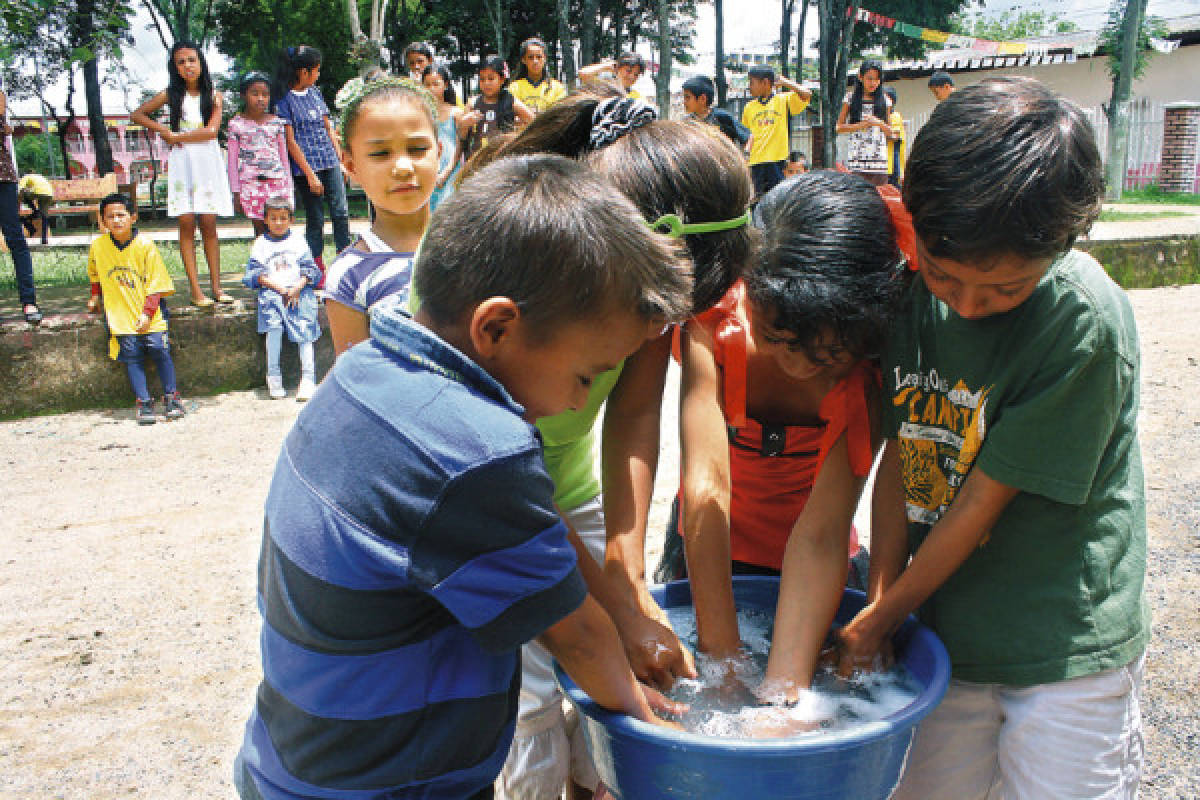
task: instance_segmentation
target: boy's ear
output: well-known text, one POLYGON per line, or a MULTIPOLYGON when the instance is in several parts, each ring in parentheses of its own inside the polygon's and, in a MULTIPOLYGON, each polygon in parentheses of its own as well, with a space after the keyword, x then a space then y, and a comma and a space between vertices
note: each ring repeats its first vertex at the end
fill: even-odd
POLYGON ((494 357, 513 340, 522 321, 520 309, 514 301, 508 297, 499 296, 486 299, 477 306, 471 315, 468 334, 475 351, 485 360, 494 357))
POLYGON ((357 175, 356 177, 353 158, 349 147, 341 147, 341 162, 348 174, 358 182, 357 175))

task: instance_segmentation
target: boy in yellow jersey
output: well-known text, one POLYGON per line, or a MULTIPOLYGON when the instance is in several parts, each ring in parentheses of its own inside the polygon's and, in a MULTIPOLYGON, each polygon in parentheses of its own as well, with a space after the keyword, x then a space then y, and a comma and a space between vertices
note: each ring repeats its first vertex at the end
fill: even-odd
POLYGON ((749 90, 754 99, 747 104, 742 114, 742 124, 750 130, 752 135, 745 148, 750 156, 750 165, 756 196, 760 199, 784 178, 784 168, 789 150, 788 114, 800 114, 806 108, 811 97, 811 92, 798 84, 782 76, 777 77, 771 67, 757 66, 749 69, 749 90), (777 82, 789 91, 779 93, 774 91, 777 82))
POLYGON ((176 385, 174 366, 169 351, 166 320, 160 303, 162 296, 174 294, 174 286, 153 240, 138 234, 135 227, 136 213, 132 200, 123 193, 111 193, 100 202, 100 216, 108 233, 95 240, 89 249, 88 272, 91 290, 87 311, 97 313, 102 297, 110 337, 110 357, 124 363, 136 400, 136 420, 141 425, 155 424, 154 402, 149 393, 143 361, 147 356, 155 363, 164 393, 164 413, 170 420, 182 417, 185 413, 176 385))
POLYGON ((515 98, 520 101, 536 115, 566 97, 567 89, 562 83, 546 72, 546 45, 540 38, 532 37, 522 42, 520 49, 520 64, 517 69, 516 79, 508 87, 515 98))
POLYGON ((905 164, 907 140, 904 119, 897 109, 897 93, 893 87, 884 87, 884 92, 890 100, 890 112, 889 121, 892 131, 892 135, 887 141, 889 170, 888 183, 899 188, 905 164))

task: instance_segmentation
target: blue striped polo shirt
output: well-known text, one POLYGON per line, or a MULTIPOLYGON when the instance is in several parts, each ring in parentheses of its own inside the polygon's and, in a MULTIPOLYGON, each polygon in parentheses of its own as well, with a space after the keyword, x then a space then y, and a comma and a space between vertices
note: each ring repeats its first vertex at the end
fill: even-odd
MULTIPOLYGON (((294 137, 310 167, 315 171, 339 166, 336 150, 325 125, 325 118, 329 116, 329 111, 320 92, 314 86, 303 92, 289 91, 277 101, 275 114, 286 124, 292 127, 294 137)), ((302 175, 301 171, 293 160, 292 169, 294 175, 302 175)))
POLYGON ((263 674, 240 754, 248 775, 264 798, 465 798, 490 786, 507 757, 517 714, 520 683, 520 646, 579 607, 586 593, 564 525, 552 504, 553 484, 544 466, 539 435, 521 416, 524 410, 481 368, 393 306, 372 316, 371 339, 342 354, 285 439, 267 497, 258 584, 263 674))

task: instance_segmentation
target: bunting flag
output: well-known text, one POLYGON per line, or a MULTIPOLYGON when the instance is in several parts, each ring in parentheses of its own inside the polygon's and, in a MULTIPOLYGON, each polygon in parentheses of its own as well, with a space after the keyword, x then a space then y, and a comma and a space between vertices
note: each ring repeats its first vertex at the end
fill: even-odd
MULTIPOLYGON (((1044 44, 1030 45, 1023 42, 998 42, 935 30, 897 20, 859 7, 856 18, 858 21, 894 31, 904 36, 959 49, 970 49, 986 55, 1044 55, 1049 48, 1044 44)), ((1161 52, 1168 52, 1178 46, 1178 41, 1152 40, 1152 46, 1161 52)), ((1060 47, 1054 49, 1070 49, 1060 47)))

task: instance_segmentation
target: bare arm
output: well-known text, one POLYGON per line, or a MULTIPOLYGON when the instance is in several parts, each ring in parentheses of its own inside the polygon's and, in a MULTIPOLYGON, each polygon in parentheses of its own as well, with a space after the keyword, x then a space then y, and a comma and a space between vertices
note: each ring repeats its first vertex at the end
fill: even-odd
POLYGON ((176 134, 175 143, 194 143, 207 141, 215 139, 221 123, 223 101, 221 93, 213 93, 213 110, 204 126, 176 134))
POLYGON ((600 75, 607 71, 610 72, 615 72, 616 61, 610 59, 580 68, 577 73, 579 78, 582 82, 594 82, 598 80, 600 75))
POLYGON ((886 441, 876 476, 872 495, 871 532, 871 555, 867 590, 868 602, 873 602, 879 599, 894 582, 903 570, 908 557, 906 506, 903 488, 898 443, 895 439, 886 441))
POLYGON ((323 119, 324 126, 335 151, 339 164, 343 161, 343 156, 340 138, 337 133, 329 116, 327 114, 323 119))
POLYGON ((336 357, 344 352, 354 345, 369 338, 369 317, 364 313, 331 299, 326 299, 325 307, 336 357))
POLYGON ((532 121, 534 115, 528 107, 514 96, 513 101, 514 112, 520 125, 523 126, 532 121))
POLYGON ((693 590, 699 650, 721 659, 738 656, 741 644, 732 589, 730 534, 731 482, 725 419, 718 400, 719 378, 711 338, 694 324, 683 331, 683 362, 680 416, 680 434, 682 481, 682 529, 689 577, 693 590))
POLYGON ((809 499, 794 525, 785 551, 773 639, 761 695, 796 701, 799 689, 810 687, 821 647, 839 606, 847 573, 848 540, 854 513, 865 479, 855 476, 851 469, 846 438, 844 434, 831 449, 821 467, 809 499))
POLYGON ((293 127, 289 124, 285 124, 285 134, 287 150, 292 160, 300 169, 302 174, 305 178, 311 192, 318 195, 323 194, 324 188, 318 176, 308 163, 302 149, 296 140, 293 127))
POLYGON ((794 92, 806 101, 811 99, 811 91, 804 87, 800 84, 781 75, 776 78, 777 83, 794 92))
POLYGON ((151 116, 160 110, 167 102, 167 94, 165 90, 158 93, 139 106, 130 116, 131 122, 158 133, 170 146, 176 143, 178 134, 170 130, 168 126, 156 120, 151 116))

